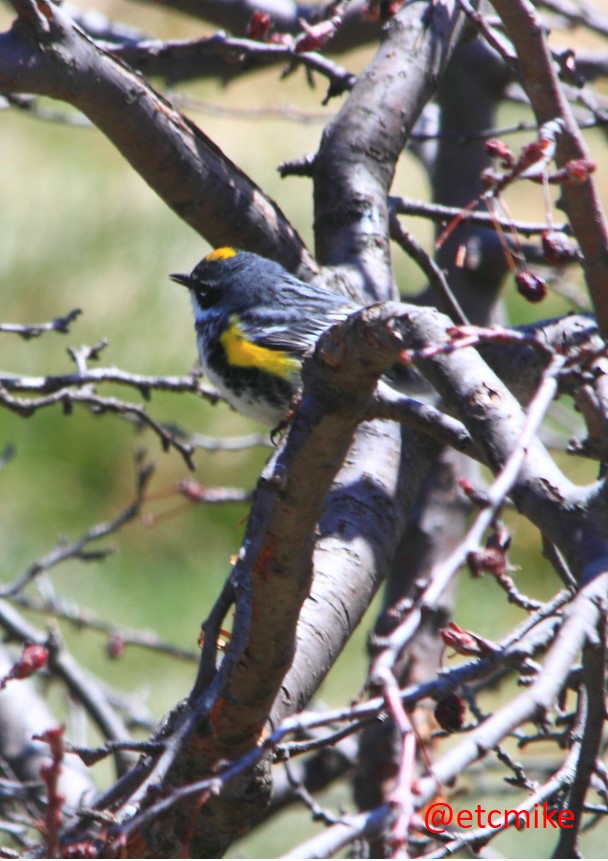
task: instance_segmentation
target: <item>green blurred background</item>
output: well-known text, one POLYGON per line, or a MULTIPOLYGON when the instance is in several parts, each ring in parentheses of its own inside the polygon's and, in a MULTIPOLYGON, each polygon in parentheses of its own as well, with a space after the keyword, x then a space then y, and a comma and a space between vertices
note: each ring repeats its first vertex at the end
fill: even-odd
MULTIPOLYGON (((191 314, 187 292, 168 281, 168 272, 189 270, 209 249, 206 243, 164 206, 97 130, 41 121, 11 110, 0 111, 0 321, 31 324, 53 318, 79 306, 84 312, 67 336, 51 333, 28 343, 13 335, 0 334, 0 371, 39 375, 73 370, 66 346, 110 340, 98 363, 144 374, 183 374, 196 359, 191 314)), ((151 432, 138 433, 118 416, 94 416, 78 406, 69 417, 53 406, 25 420, 3 409, 0 413, 0 449, 12 442, 17 455, 0 474, 0 533, 3 581, 11 581, 36 559, 48 552, 62 535, 73 539, 96 523, 114 517, 133 497, 135 452, 144 447, 156 466, 145 517, 107 540, 117 551, 102 563, 69 562, 51 574, 55 593, 115 624, 153 630, 174 644, 195 650, 200 625, 220 589, 242 535, 247 506, 199 507, 183 503, 175 488, 189 472, 177 453, 164 454, 151 432)), ((279 118, 261 121, 192 112, 193 118, 224 151, 277 201, 311 248, 311 185, 304 179, 278 179, 277 164, 315 151, 323 125, 317 118, 298 123, 279 118)), ((93 673, 145 704, 154 720, 189 692, 195 665, 164 658, 131 646, 119 662, 108 658, 106 637, 59 624, 68 646, 93 673)), ((275 69, 233 83, 226 89, 211 81, 188 87, 187 92, 224 110, 255 107, 273 109, 287 104, 328 118, 339 103, 323 108, 324 82, 310 89, 301 70, 280 83, 275 69)), ((191 396, 155 395, 147 408, 157 420, 176 422, 185 429, 223 437, 261 429, 222 406, 212 407, 191 396)), ((522 616, 488 577, 474 582, 464 577, 456 618, 459 624, 494 639, 522 616)), ((269 450, 262 447, 251 452, 197 454, 195 478, 203 484, 252 487, 269 450)), ((342 704, 357 694, 366 677, 365 639, 374 611, 357 633, 321 693, 324 703, 342 704)), ((207 32, 202 25, 155 8, 113 2, 102 7, 110 15, 157 37, 198 36, 207 32)), ((512 561, 521 566, 520 589, 547 598, 556 588, 555 578, 539 554, 539 536, 510 516, 517 538, 512 561)), ((303 809, 278 829, 276 823, 234 848, 233 856, 276 855, 315 828, 303 809)), ((395 182, 395 192, 425 199, 428 185, 415 160, 405 153, 395 182)), ((514 217, 543 218, 542 193, 532 187, 519 189, 511 203, 514 217)), ((394 250, 395 268, 404 293, 417 291, 424 282, 419 272, 400 250, 394 250)), ((536 312, 510 289, 508 302, 514 320, 534 319, 536 312)), ((412 219, 406 226, 429 248, 433 231, 421 221, 412 219)), ((582 482, 592 477, 592 467, 575 461, 568 468, 582 482)), ((343 61, 353 71, 362 68, 370 51, 361 51, 343 61)), ((552 298, 542 307, 543 317, 565 310, 564 300, 552 298)), ((100 392, 138 401, 137 394, 104 385, 100 392)), ((350 804, 346 789, 332 791, 328 804, 350 804)), ((73 741, 95 743, 95 733, 79 738, 76 721, 70 729, 73 741)), ((536 848, 527 840, 524 854, 542 855, 552 843, 536 848)), ((52 691, 53 702, 63 711, 61 691, 52 691)), ((507 843, 509 854, 518 857, 518 840, 507 843)), ((31 614, 31 619, 44 629, 49 619, 31 614)), ((506 111, 501 119, 509 123, 522 114, 506 111)), ((11 19, 5 10, 0 17, 5 27, 11 19)))

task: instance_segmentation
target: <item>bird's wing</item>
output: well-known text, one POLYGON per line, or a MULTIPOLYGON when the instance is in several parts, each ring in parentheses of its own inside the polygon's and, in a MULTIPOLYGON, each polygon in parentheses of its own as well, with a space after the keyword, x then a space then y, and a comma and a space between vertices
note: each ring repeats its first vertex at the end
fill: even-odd
POLYGON ((334 324, 347 318, 357 308, 352 306, 344 306, 339 308, 324 309, 322 314, 312 312, 307 314, 304 310, 302 315, 287 321, 274 321, 265 327, 264 333, 260 337, 259 330, 254 339, 259 345, 274 349, 284 350, 294 353, 302 353, 315 344, 320 335, 334 324))

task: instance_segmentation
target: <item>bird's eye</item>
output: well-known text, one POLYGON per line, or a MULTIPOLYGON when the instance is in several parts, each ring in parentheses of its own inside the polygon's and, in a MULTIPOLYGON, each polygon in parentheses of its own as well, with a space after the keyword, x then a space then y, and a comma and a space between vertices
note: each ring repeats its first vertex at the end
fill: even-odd
POLYGON ((220 295, 220 291, 209 286, 210 285, 205 285, 205 287, 201 289, 195 289, 195 295, 198 303, 201 308, 206 310, 211 308, 218 302, 220 295))

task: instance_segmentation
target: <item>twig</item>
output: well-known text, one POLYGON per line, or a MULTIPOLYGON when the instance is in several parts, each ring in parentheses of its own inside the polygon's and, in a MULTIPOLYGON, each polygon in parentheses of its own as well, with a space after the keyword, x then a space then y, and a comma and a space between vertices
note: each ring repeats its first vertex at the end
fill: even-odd
POLYGON ((280 857, 285 859, 294 858, 331 858, 342 849, 359 839, 369 839, 383 832, 392 821, 393 813, 389 805, 384 805, 374 810, 356 815, 343 816, 337 824, 326 829, 323 833, 304 842, 299 844, 280 857))
POLYGON ((605 701, 606 616, 604 609, 596 634, 597 642, 588 642, 584 650, 582 664, 583 688, 579 695, 579 702, 581 730, 574 733, 574 738, 580 738, 580 742, 575 745, 578 755, 568 798, 568 808, 573 814, 573 828, 562 830, 555 857, 565 858, 577 854, 578 840, 582 825, 582 815, 586 797, 601 747, 603 728, 606 714, 605 701))
POLYGON ((12 374, 0 370, 0 386, 8 392, 29 393, 42 395, 55 393, 72 386, 84 387, 104 383, 118 384, 136 389, 148 400, 152 391, 175 393, 190 393, 199 395, 215 403, 220 399, 218 392, 210 387, 203 384, 199 376, 192 374, 181 376, 155 376, 130 373, 114 367, 92 369, 88 368, 76 373, 39 376, 41 377, 12 374))
MULTIPOLYGON (((505 28, 517 52, 517 71, 525 87, 539 125, 558 119, 565 130, 560 139, 556 154, 557 168, 563 168, 570 160, 589 160, 589 151, 570 108, 558 76, 547 41, 544 27, 537 10, 529 0, 490 0, 504 23, 505 28)), ((608 225, 594 177, 588 177, 586 181, 577 185, 562 186, 562 201, 585 261, 584 268, 587 285, 594 305, 600 331, 605 339, 608 334, 608 300, 605 289, 608 265, 601 252, 608 244, 608 225)))
POLYGON ((331 118, 331 114, 326 111, 308 111, 288 105, 261 107, 232 107, 228 105, 211 102, 183 93, 175 92, 169 94, 173 104, 181 109, 192 110, 200 112, 210 116, 234 120, 259 121, 273 120, 295 122, 302 125, 307 125, 325 123, 331 118))
POLYGON ((340 817, 332 814, 319 804, 303 784, 294 775, 289 762, 285 762, 284 766, 288 779, 290 785, 295 797, 299 798, 308 808, 311 812, 313 821, 320 821, 327 825, 332 825, 339 821, 340 817))
POLYGON ((413 727, 401 700, 398 682, 392 671, 385 671, 382 682, 382 694, 389 714, 400 736, 401 746, 397 775, 394 786, 388 798, 389 805, 395 812, 391 830, 391 857, 400 857, 407 842, 407 838, 414 811, 414 802, 413 797, 416 772, 416 738, 413 727))
POLYGON ((265 433, 253 433, 253 434, 231 437, 224 437, 220 438, 199 434, 191 434, 188 438, 191 445, 195 448, 200 448, 206 451, 212 452, 219 451, 241 451, 245 449, 264 446, 267 447, 271 445, 269 435, 265 433))
POLYGON ((445 274, 407 230, 406 231, 393 213, 390 218, 390 224, 391 238, 399 244, 402 248, 418 265, 427 277, 431 286, 435 290, 443 305, 443 309, 456 324, 466 325, 469 321, 449 285, 445 274))
POLYGON ((35 738, 48 744, 50 749, 51 761, 41 767, 41 777, 47 787, 47 807, 45 821, 45 828, 47 844, 48 858, 54 858, 59 857, 59 833, 63 820, 62 808, 65 797, 59 792, 59 779, 61 774, 64 755, 64 749, 63 734, 66 727, 62 726, 57 728, 50 729, 35 738))
POLYGON ((130 740, 118 741, 108 741, 103 746, 95 748, 84 747, 72 744, 66 744, 66 750, 77 755, 85 765, 90 766, 119 751, 125 751, 143 754, 157 755, 163 748, 162 743, 146 741, 141 742, 130 740))
POLYGON ((6 598, 15 595, 20 592, 40 574, 52 568, 68 559, 78 559, 82 561, 97 561, 104 558, 113 551, 109 549, 99 549, 89 550, 88 545, 118 531, 126 524, 139 515, 145 499, 146 490, 153 473, 153 465, 141 462, 137 463, 136 491, 135 497, 128 507, 116 516, 113 520, 93 526, 72 543, 61 543, 44 557, 34 563, 13 583, 0 587, 0 597, 6 598))
POLYGON ((16 334, 26 340, 38 337, 46 332, 53 331, 65 334, 69 333, 70 324, 82 313, 81 309, 74 309, 64 316, 58 317, 51 321, 38 324, 22 324, 0 323, 0 333, 9 333, 16 334))
MULTIPOLYGON (((608 573, 604 572, 583 588, 572 604, 567 619, 549 650, 542 669, 532 685, 489 718, 460 743, 433 764, 433 774, 421 780, 419 801, 421 805, 434 796, 438 787, 462 773, 465 768, 493 747, 512 730, 529 720, 542 716, 547 709, 551 708, 560 694, 568 677, 571 666, 589 638, 593 639, 601 613, 597 603, 604 598, 608 582, 608 573)), ((575 750, 570 755, 554 779, 553 786, 546 785, 539 790, 538 798, 531 797, 527 800, 526 807, 547 798, 557 789, 564 785, 570 785, 578 754, 575 750)))
POLYGON ((174 448, 179 452, 190 469, 194 469, 192 458, 193 448, 187 443, 181 442, 176 436, 147 414, 145 407, 114 398, 97 395, 84 390, 61 389, 49 395, 30 399, 17 398, 9 394, 6 388, 0 383, 0 404, 23 417, 29 417, 39 409, 60 404, 69 411, 74 404, 82 404, 89 407, 95 413, 111 412, 125 418, 135 417, 139 422, 153 430, 159 438, 164 451, 174 448))
POLYGON ((400 197, 391 196, 390 201, 391 210, 395 214, 423 217, 437 223, 447 223, 458 217, 461 223, 466 223, 476 226, 494 229, 497 223, 506 230, 513 228, 522 235, 530 236, 542 233, 550 228, 567 234, 572 232, 570 226, 566 223, 558 225, 550 225, 546 222, 528 222, 516 220, 509 220, 484 212, 468 209, 465 213, 461 208, 436 204, 431 204, 400 197))
POLYGON ((422 594, 406 618, 391 634, 387 639, 381 652, 376 656, 370 675, 373 680, 376 671, 382 679, 383 667, 392 667, 405 646, 417 631, 424 613, 435 608, 438 600, 452 577, 465 560, 470 552, 477 549, 486 530, 492 523, 517 477, 519 471, 527 452, 529 442, 534 436, 557 389, 557 375, 566 362, 566 357, 557 355, 551 361, 545 372, 543 380, 528 410, 527 417, 510 456, 486 494, 486 506, 478 515, 464 538, 445 561, 435 566, 428 576, 428 582, 422 594))
POLYGON ((458 0, 460 6, 489 44, 506 62, 514 61, 517 58, 513 47, 503 35, 490 25, 485 16, 467 0, 458 0))
POLYGON ((171 643, 162 640, 155 631, 138 630, 133 628, 120 627, 98 617, 88 610, 84 610, 69 603, 61 598, 36 599, 24 594, 16 594, 10 597, 12 602, 31 612, 41 613, 63 619, 79 629, 88 629, 105 635, 109 638, 108 649, 112 657, 119 657, 116 652, 122 653, 129 645, 146 649, 188 662, 196 662, 200 653, 178 647, 171 643))
POLYGON ((252 64, 289 63, 288 68, 299 65, 324 76, 330 83, 330 95, 336 95, 351 90, 357 77, 330 59, 317 52, 297 52, 292 45, 256 41, 251 39, 231 37, 221 32, 208 38, 196 40, 150 40, 120 45, 99 43, 132 66, 144 68, 147 74, 162 74, 164 62, 169 58, 172 64, 186 60, 195 67, 197 62, 213 54, 228 60, 238 68, 250 70, 252 64))

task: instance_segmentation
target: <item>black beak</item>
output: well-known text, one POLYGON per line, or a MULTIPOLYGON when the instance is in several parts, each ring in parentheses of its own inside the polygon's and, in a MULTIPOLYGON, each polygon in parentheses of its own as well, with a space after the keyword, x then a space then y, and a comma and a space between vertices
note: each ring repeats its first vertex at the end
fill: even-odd
POLYGON ((190 274, 182 274, 176 273, 169 276, 171 280, 188 288, 189 289, 194 289, 195 285, 195 281, 190 274))

